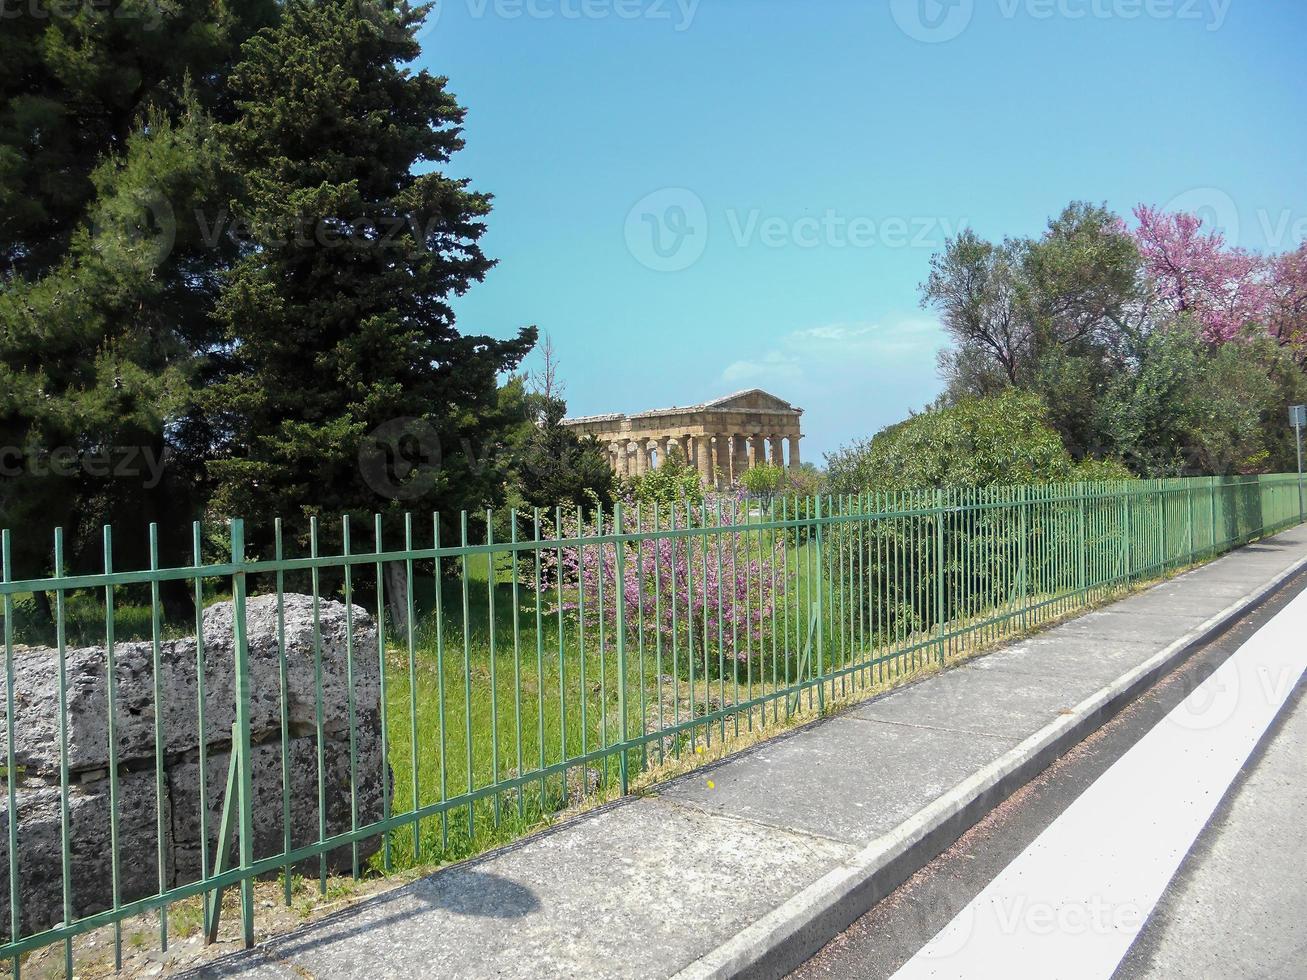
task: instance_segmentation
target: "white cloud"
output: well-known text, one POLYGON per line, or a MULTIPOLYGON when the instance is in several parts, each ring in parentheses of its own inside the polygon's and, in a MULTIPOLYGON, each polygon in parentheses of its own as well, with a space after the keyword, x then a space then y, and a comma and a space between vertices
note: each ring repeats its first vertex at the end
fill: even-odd
POLYGON ((821 454, 851 439, 864 437, 930 402, 939 391, 935 354, 947 341, 939 322, 926 318, 907 318, 887 323, 833 323, 794 330, 761 347, 758 353, 732 362, 721 372, 722 384, 728 388, 763 387, 805 409, 804 423, 809 459, 816 460, 821 454))
POLYGON ((935 351, 943 344, 943 333, 937 321, 923 318, 909 318, 889 324, 869 323, 838 323, 799 329, 783 336, 771 347, 758 356, 733 362, 724 369, 722 379, 730 383, 750 383, 814 381, 834 370, 873 373, 890 361, 927 361, 933 371, 935 351))

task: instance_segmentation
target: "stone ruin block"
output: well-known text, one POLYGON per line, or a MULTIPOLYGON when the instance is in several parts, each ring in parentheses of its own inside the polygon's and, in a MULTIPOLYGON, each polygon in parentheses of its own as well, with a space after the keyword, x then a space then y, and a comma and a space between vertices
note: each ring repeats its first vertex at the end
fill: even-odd
MULTIPOLYGON (((21 904, 20 926, 24 935, 44 930, 63 922, 62 852, 60 790, 56 787, 42 786, 18 791, 19 834, 18 845, 21 904)), ((112 906, 112 860, 109 781, 107 777, 70 787, 69 820, 72 863, 71 894, 74 917, 91 914, 112 906)), ((158 857, 158 819, 155 772, 123 772, 118 781, 119 896, 123 903, 159 892, 158 857)), ((8 828, 9 814, 7 792, 0 795, 0 819, 5 831, 0 836, 0 934, 8 939, 10 912, 8 828)), ((169 800, 164 796, 164 861, 170 861, 173 848, 169 800)), ((172 882, 172 867, 167 866, 165 880, 172 882)))
MULTIPOLYGON (((23 648, 15 652, 16 684, 15 754, 26 775, 57 778, 59 757, 58 652, 48 648, 23 648)), ((69 767, 73 774, 108 766, 108 652, 101 647, 66 650, 69 767)), ((155 683, 151 642, 115 643, 115 723, 119 765, 155 758, 155 683)), ((246 614, 249 657, 251 734, 256 741, 281 728, 277 597, 261 596, 247 601, 246 614)), ((235 717, 236 685, 232 602, 224 602, 204 610, 205 745, 229 743, 235 717)), ((166 758, 198 750, 201 739, 197 718, 198 671, 195 638, 161 642, 161 709, 166 758)), ((298 734, 314 729, 316 714, 313 598, 294 594, 283 596, 290 728, 298 734)), ((342 731, 347 715, 346 609, 340 602, 319 602, 324 716, 333 731, 342 731)), ((379 696, 377 633, 374 619, 358 606, 353 609, 355 705, 377 705, 379 696)), ((0 730, 0 759, 7 753, 7 736, 0 730)))
MULTIPOLYGON (((252 747, 254 855, 257 860, 285 852, 281 741, 275 736, 271 741, 252 747)), ((175 873, 178 884, 200 879, 199 790, 199 758, 176 765, 169 773, 169 795, 172 803, 175 873)), ((292 849, 316 842, 319 833, 316 736, 292 737, 287 744, 290 814, 290 845, 292 849)), ((381 775, 383 767, 378 713, 374 711, 358 719, 356 735, 355 799, 360 827, 383 817, 381 775)), ((323 738, 327 836, 351 830, 351 765, 348 735, 323 738)), ((215 859, 223 798, 231 755, 223 750, 207 756, 208 832, 210 872, 215 859)), ((348 846, 328 853, 329 870, 344 873, 352 868, 352 852, 348 846)), ((376 838, 359 842, 361 861, 379 849, 376 838)), ((296 867, 302 873, 317 874, 318 861, 313 859, 296 867)), ((234 867, 237 851, 234 842, 230 854, 234 867)))
MULTIPOLYGON (((235 706, 233 603, 226 601, 204 611, 205 732, 198 732, 196 638, 168 640, 160 645, 164 774, 164 854, 167 885, 197 880, 200 874, 199 745, 205 742, 210 861, 216 845, 230 755, 235 706)), ((314 600, 308 596, 284 595, 284 615, 292 848, 318 840, 317 699, 314 660, 320 650, 327 835, 350 830, 349 686, 346 610, 342 603, 321 600, 316 613, 321 645, 314 649, 314 600)), ((32 933, 59 923, 63 919, 59 790, 58 656, 53 648, 20 648, 15 651, 15 734, 23 933, 32 933)), ((111 907, 107 650, 101 647, 66 650, 73 910, 79 917, 111 907)), ((150 642, 115 643, 115 722, 118 762, 120 901, 127 902, 159 892, 154 653, 150 642)), ((250 679, 254 845, 257 859, 283 852, 280 682, 277 597, 260 595, 246 602, 250 679)), ((381 818, 382 782, 391 776, 381 751, 379 670, 376 621, 357 605, 353 610, 354 651, 352 692, 355 720, 357 809, 359 825, 381 818)), ((0 935, 8 936, 8 787, 0 787, 0 893, 0 935)), ((332 868, 347 871, 353 858, 347 846, 328 855, 332 868)), ((360 842, 361 860, 378 850, 378 839, 360 842)), ((0 729, 0 761, 6 758, 8 740, 0 729)), ((0 710, 9 710, 1 689, 0 710)))

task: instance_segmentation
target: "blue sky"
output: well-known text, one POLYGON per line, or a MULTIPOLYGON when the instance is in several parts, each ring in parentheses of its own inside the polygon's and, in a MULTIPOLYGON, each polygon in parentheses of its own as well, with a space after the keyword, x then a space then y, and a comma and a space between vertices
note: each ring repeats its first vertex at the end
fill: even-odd
POLYGON ((457 304, 462 330, 504 336, 530 323, 553 336, 574 415, 695 403, 742 388, 762 386, 804 408, 807 460, 897 420, 938 393, 934 354, 944 340, 936 321, 917 301, 930 256, 963 224, 988 237, 1033 234, 1071 199, 1101 200, 1123 213, 1140 201, 1201 210, 1246 248, 1290 248, 1307 233, 1307 134, 1301 52, 1307 37, 1307 4, 1296 0, 604 0, 446 0, 424 29, 421 65, 443 75, 468 111, 466 147, 450 169, 496 197, 485 246, 500 264, 457 304))

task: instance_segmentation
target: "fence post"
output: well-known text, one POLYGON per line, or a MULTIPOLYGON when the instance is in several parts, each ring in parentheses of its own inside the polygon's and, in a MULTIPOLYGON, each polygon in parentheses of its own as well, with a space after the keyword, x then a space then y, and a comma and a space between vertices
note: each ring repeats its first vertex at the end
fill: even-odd
POLYGON ((243 875, 240 886, 244 947, 251 948, 254 942, 253 913, 254 909, 253 882, 248 873, 254 861, 253 844, 251 735, 250 700, 250 669, 246 614, 247 592, 244 527, 243 520, 233 519, 231 526, 231 553, 233 566, 234 644, 236 679, 236 702, 235 709, 237 737, 232 747, 239 769, 239 861, 243 875))
MULTIPOLYGON (((21 936, 22 891, 20 873, 21 854, 18 841, 19 812, 16 793, 18 768, 15 749, 15 725, 16 703, 15 692, 13 598, 6 592, 3 598, 3 642, 6 666, 5 692, 6 756, 5 781, 8 803, 7 840, 10 940, 16 942, 21 936)), ((8 582, 11 578, 11 540, 9 528, 0 531, 0 581, 8 582)), ((12 961, 12 975, 16 978, 20 976, 21 962, 16 954, 12 961)), ((67 868, 68 858, 65 852, 63 867, 67 868)))
POLYGON ((824 605, 823 601, 824 585, 823 565, 824 559, 823 544, 822 499, 819 493, 815 499, 816 511, 815 515, 816 573, 817 621, 817 673, 818 703, 819 711, 824 711, 824 605))
POLYGON ((1132 578, 1132 570, 1133 566, 1131 534, 1131 490, 1127 484, 1123 498, 1124 519, 1123 532, 1124 562, 1124 579, 1128 586, 1132 578))
POLYGON ((1078 563, 1078 581, 1082 602, 1088 589, 1087 561, 1086 498, 1086 485, 1082 483, 1077 483, 1078 509, 1077 541, 1079 546, 1078 563))
POLYGON ((1192 564, 1195 553, 1194 520, 1193 487, 1191 480, 1186 480, 1187 524, 1187 558, 1185 564, 1192 564))
POLYGON ((1161 571, 1164 575, 1169 567, 1168 554, 1168 541, 1167 526, 1169 518, 1167 503, 1167 479, 1162 479, 1159 485, 1159 512, 1161 555, 1161 571))
POLYGON ((629 782, 627 743, 628 737, 628 726, 626 696, 627 657, 626 644, 626 628, 625 547, 622 538, 624 531, 623 506, 620 501, 614 505, 615 567, 615 596, 617 620, 618 695, 619 731, 622 747, 619 756, 619 775, 621 794, 627 795, 629 782))
POLYGON ((936 605, 938 648, 938 659, 940 666, 944 665, 945 657, 944 548, 944 497, 942 489, 935 489, 936 530, 935 540, 936 598, 936 605))
POLYGON ((1028 488, 1023 483, 1019 490, 1018 500, 1019 522, 1019 545, 1021 551, 1018 568, 1020 582, 1021 626, 1023 632, 1027 629, 1028 623, 1027 611, 1028 607, 1028 555, 1029 521, 1027 509, 1028 499, 1028 488))
POLYGON ((1211 557, 1215 557, 1218 553, 1217 546, 1217 518, 1216 495, 1217 478, 1214 476, 1208 477, 1209 487, 1209 499, 1211 526, 1211 557))

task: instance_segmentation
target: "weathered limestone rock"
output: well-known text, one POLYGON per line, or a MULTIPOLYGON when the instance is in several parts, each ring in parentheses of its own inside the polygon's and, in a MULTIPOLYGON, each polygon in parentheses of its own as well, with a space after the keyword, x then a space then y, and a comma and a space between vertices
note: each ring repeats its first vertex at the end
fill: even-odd
MULTIPOLYGON (((49 928, 63 921, 62 856, 60 790, 56 787, 23 788, 18 795, 19 828, 18 865, 21 881, 21 930, 26 934, 49 928)), ((75 916, 90 914, 112 906, 112 860, 109 779, 69 788, 69 819, 72 860, 72 908, 75 916)), ((118 779, 118 837, 123 857, 119 864, 120 897, 123 902, 158 892, 158 820, 154 772, 128 772, 118 779)), ((9 907, 8 794, 0 794, 0 821, 6 830, 0 837, 0 935, 9 938, 9 907)), ((173 846, 170 808, 164 799, 165 861, 169 861, 173 846)))
MULTIPOLYGON (((281 745, 279 737, 252 748, 254 852, 256 860, 284 852, 281 745)), ((168 774, 173 817, 174 861, 177 883, 193 881, 200 877, 199 798, 199 759, 178 764, 168 774)), ((290 846, 295 849, 318 840, 317 739, 310 736, 290 739, 287 744, 290 812, 290 846)), ((383 765, 378 713, 374 710, 359 721, 356 739, 355 797, 359 826, 381 819, 383 765)), ((323 739, 327 836, 351 830, 351 781, 348 736, 323 739)), ((210 754, 207 759, 208 826, 210 872, 215 858, 223 797, 231 753, 224 751, 210 754)), ((347 847, 328 854, 329 868, 340 873, 351 869, 352 850, 347 847)), ((376 852, 380 842, 374 839, 359 843, 361 860, 376 852)), ((316 874, 318 862, 314 859, 299 866, 302 872, 316 874)), ((237 853, 233 842, 231 855, 233 867, 237 853)))
MULTIPOLYGON (((46 648, 29 648, 16 652, 16 759, 29 775, 57 777, 59 738, 57 651, 46 648)), ((108 656, 105 648, 83 648, 66 651, 69 767, 74 773, 108 766, 108 656)), ((155 753, 155 693, 152 644, 148 642, 115 643, 115 721, 120 765, 139 759, 153 761, 155 753)), ((246 614, 250 667, 251 734, 256 740, 281 728, 277 597, 261 596, 248 601, 246 614)), ((197 718, 198 671, 195 639, 191 637, 161 643, 161 699, 166 757, 197 750, 201 740, 197 718)), ((232 602, 212 606, 204 612, 205 745, 230 741, 236 702, 232 602)), ((314 601, 306 595, 283 596, 290 728, 297 733, 314 730, 316 698, 314 670, 314 601)), ((344 731, 347 721, 346 609, 340 602, 320 601, 318 615, 321 634, 322 698, 330 732, 344 731)), ((376 629, 373 618, 356 605, 354 609, 354 644, 355 703, 375 705, 379 696, 376 629)), ((0 758, 7 752, 7 737, 0 729, 0 758)))
MULTIPOLYGON (((288 768, 292 848, 318 840, 318 706, 321 702, 327 836, 351 829, 350 721, 352 708, 356 766, 353 792, 359 826, 380 818, 383 781, 391 778, 381 750, 379 669, 375 620, 359 607, 352 609, 353 659, 350 664, 346 607, 340 603, 290 595, 257 597, 246 602, 250 684, 254 841, 256 859, 283 853, 282 709, 279 628, 284 623, 288 768), (317 661, 321 664, 321 692, 315 680, 317 661)), ((204 732, 198 731, 199 670, 194 636, 160 644, 160 716, 163 731, 165 857, 169 884, 196 880, 200 874, 199 747, 206 745, 207 831, 213 861, 228 771, 236 696, 233 603, 211 606, 203 616, 204 732)), ((58 658, 55 649, 27 648, 15 653, 15 752, 18 765, 19 867, 23 885, 23 929, 29 932, 62 921, 59 767, 58 658)), ((100 647, 66 651, 67 738, 71 789, 74 912, 80 915, 110 907, 108 651, 100 647)), ((118 760, 121 870, 120 899, 126 902, 158 892, 158 803, 155 796, 156 739, 154 653, 151 642, 116 643, 114 716, 118 760)), ((0 883, 8 880, 7 834, 0 832, 0 883)), ((346 870, 352 861, 349 847, 329 855, 333 867, 346 870)), ((370 856, 380 844, 374 840, 360 842, 360 857, 370 856)), ((7 798, 0 791, 0 808, 7 832, 7 798)), ((0 760, 7 754, 7 739, 0 729, 0 760)), ((7 934, 8 911, 0 915, 0 934, 7 934)))

